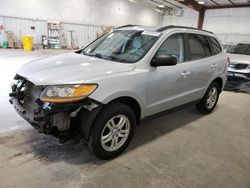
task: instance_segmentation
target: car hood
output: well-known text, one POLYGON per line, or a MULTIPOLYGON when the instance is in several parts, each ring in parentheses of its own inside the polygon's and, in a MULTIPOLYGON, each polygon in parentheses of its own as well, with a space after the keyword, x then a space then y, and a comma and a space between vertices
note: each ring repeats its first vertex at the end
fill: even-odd
POLYGON ((250 55, 233 54, 227 53, 227 56, 230 57, 231 62, 234 63, 239 63, 250 64, 250 55))
POLYGON ((133 64, 121 63, 88 56, 75 53, 70 53, 41 59, 33 61, 22 66, 16 73, 30 81, 36 85, 46 85, 69 84, 76 84, 88 82, 89 80, 94 79, 107 75, 124 72, 130 71, 134 69, 135 65, 133 64))

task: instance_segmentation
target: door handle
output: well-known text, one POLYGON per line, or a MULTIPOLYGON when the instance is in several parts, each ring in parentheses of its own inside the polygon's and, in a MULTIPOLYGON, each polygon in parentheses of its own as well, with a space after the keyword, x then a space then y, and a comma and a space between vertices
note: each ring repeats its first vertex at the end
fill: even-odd
POLYGON ((189 75, 190 75, 190 72, 186 71, 183 71, 181 74, 182 77, 185 78, 189 75))
POLYGON ((211 68, 217 68, 219 66, 217 64, 213 63, 211 66, 211 68))

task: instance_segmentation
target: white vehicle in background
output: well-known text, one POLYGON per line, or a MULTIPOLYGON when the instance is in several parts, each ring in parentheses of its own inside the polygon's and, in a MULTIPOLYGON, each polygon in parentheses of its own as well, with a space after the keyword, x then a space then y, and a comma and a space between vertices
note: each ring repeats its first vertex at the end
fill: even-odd
POLYGON ((123 26, 95 40, 85 48, 73 53, 38 60, 24 65, 17 73, 14 79, 10 102, 21 116, 42 133, 54 135, 62 139, 69 135, 80 134, 97 157, 104 159, 112 158, 120 154, 127 147, 133 136, 135 126, 142 119, 169 109, 189 104, 196 104, 197 109, 204 113, 211 113, 216 105, 227 78, 227 60, 220 44, 213 33, 192 28, 178 26, 154 27, 132 26, 123 26))
POLYGON ((235 46, 230 48, 227 52, 227 55, 230 59, 230 63, 228 67, 228 77, 227 82, 225 88, 227 90, 250 90, 250 43, 244 42, 245 43, 240 43, 235 46))

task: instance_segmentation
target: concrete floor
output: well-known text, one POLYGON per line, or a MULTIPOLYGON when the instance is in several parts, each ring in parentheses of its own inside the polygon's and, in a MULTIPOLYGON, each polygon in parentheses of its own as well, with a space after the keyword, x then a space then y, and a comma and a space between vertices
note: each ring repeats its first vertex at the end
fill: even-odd
POLYGON ((57 140, 52 137, 39 134, 15 113, 7 101, 8 86, 5 82, 10 81, 17 67, 29 60, 53 54, 51 51, 26 53, 0 50, 1 77, 0 94, 0 174, 0 187, 6 188, 11 187, 27 188, 32 187, 43 188, 50 187, 71 188, 79 187, 83 188, 94 187, 118 187, 123 188, 134 187, 158 187, 189 188, 193 187, 230 188, 250 188, 250 93, 244 93, 222 92, 218 105, 213 113, 205 116, 198 113, 193 106, 170 114, 166 114, 153 119, 148 120, 137 126, 135 136, 127 150, 118 158, 108 161, 101 161, 90 154, 85 146, 73 140, 63 145, 58 144, 57 140))

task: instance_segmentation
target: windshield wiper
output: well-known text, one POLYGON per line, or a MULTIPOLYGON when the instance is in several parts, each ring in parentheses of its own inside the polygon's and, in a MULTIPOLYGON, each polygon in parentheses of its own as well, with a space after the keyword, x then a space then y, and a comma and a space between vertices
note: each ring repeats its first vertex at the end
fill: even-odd
POLYGON ((98 53, 87 53, 83 51, 83 54, 88 56, 95 57, 102 59, 110 60, 114 59, 112 57, 103 55, 98 53))
POLYGON ((117 58, 113 56, 107 56, 97 53, 88 53, 84 51, 82 51, 82 54, 85 55, 93 57, 96 57, 102 59, 116 61, 123 63, 126 59, 127 58, 123 59, 117 58))

